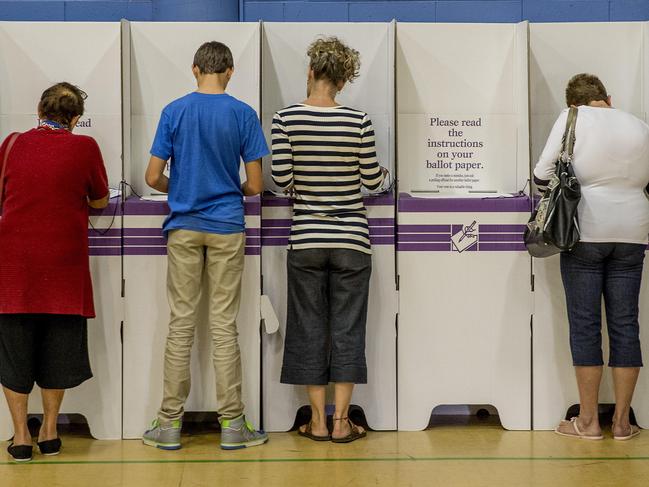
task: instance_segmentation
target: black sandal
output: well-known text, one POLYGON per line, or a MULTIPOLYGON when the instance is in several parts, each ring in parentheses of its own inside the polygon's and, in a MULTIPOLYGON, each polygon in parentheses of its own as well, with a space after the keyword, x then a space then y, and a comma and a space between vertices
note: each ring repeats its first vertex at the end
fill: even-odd
POLYGON ((350 432, 347 436, 340 438, 334 438, 332 437, 331 441, 335 443, 349 443, 354 441, 358 439, 366 437, 367 433, 366 431, 362 431, 347 417, 342 418, 334 418, 334 421, 347 421, 350 427, 350 432))
POLYGON ((318 435, 314 435, 312 432, 312 423, 310 420, 308 424, 307 422, 304 432, 298 429, 298 435, 305 437, 314 441, 331 441, 331 435, 322 436, 318 435))
POLYGON ((38 442, 37 443, 41 454, 48 456, 58 455, 60 452, 62 444, 60 438, 55 438, 55 439, 38 442))
POLYGON ((14 461, 19 462, 27 462, 32 460, 33 450, 33 445, 19 445, 17 446, 12 443, 8 446, 7 450, 10 455, 14 461))

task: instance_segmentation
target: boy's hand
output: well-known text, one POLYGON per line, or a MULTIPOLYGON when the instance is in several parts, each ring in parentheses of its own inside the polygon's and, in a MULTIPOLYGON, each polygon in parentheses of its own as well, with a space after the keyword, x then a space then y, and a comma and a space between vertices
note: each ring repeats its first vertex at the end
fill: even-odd
POLYGON ((254 196, 262 193, 264 188, 263 181, 263 176, 261 163, 261 159, 245 163, 245 168, 247 180, 242 185, 242 191, 245 196, 254 196))
POLYGON ((167 163, 168 162, 155 156, 151 156, 145 175, 145 180, 148 186, 162 193, 168 193, 168 189, 169 181, 168 177, 163 174, 167 163))

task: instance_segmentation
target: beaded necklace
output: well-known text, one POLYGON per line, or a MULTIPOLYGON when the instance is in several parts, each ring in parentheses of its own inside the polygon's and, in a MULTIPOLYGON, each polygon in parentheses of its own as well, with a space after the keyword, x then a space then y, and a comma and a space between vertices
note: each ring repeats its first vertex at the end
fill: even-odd
POLYGON ((40 128, 48 130, 65 130, 66 128, 61 124, 57 122, 49 120, 42 120, 38 128, 40 128))

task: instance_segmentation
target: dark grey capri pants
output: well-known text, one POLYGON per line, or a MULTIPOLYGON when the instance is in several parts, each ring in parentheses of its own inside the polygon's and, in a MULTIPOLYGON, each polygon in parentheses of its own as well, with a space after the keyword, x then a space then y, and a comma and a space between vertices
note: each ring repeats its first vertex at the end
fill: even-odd
POLYGON ((356 250, 320 248, 315 249, 289 250, 287 259, 288 289, 287 324, 281 382, 286 384, 307 385, 325 385, 330 382, 367 384, 367 372, 365 352, 365 340, 369 287, 371 272, 371 255, 356 250))

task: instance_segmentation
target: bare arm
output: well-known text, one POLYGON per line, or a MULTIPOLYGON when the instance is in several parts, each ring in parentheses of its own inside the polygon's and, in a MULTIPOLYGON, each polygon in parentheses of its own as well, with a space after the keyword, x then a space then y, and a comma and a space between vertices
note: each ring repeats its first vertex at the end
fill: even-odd
POLYGON ((97 200, 88 200, 88 204, 91 208, 96 209, 102 209, 107 207, 109 202, 110 194, 110 192, 108 192, 105 197, 97 200))
POLYGON ((145 180, 148 186, 162 193, 168 193, 168 189, 169 181, 168 177, 163 174, 166 166, 166 161, 155 156, 151 156, 145 175, 145 180))
POLYGON ((254 196, 262 193, 264 189, 261 159, 259 159, 245 164, 245 168, 247 180, 242 185, 242 191, 245 196, 254 196))

